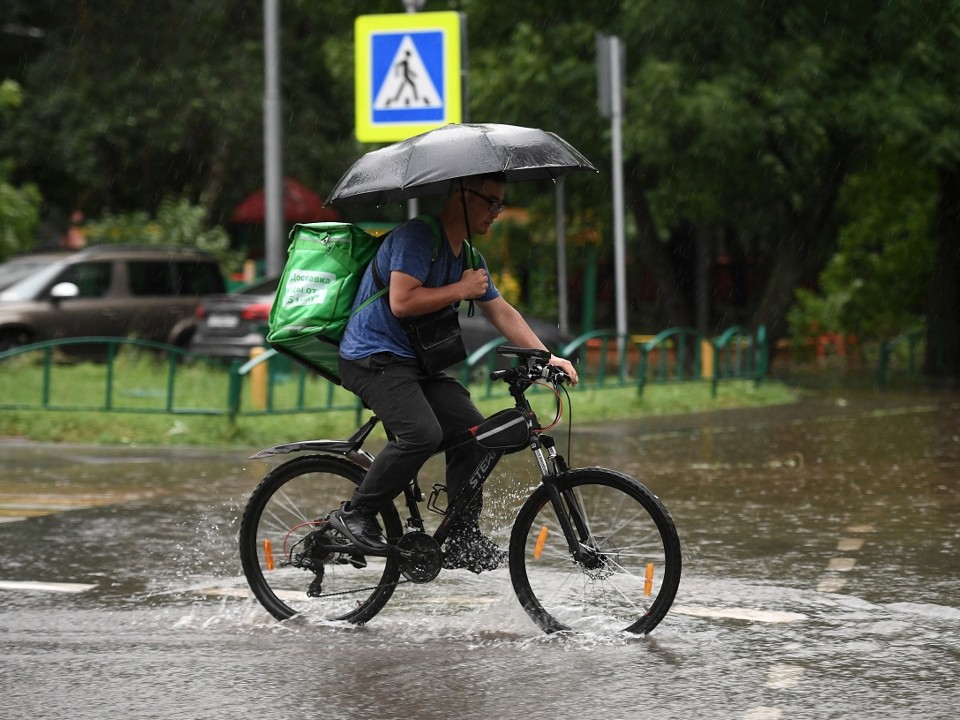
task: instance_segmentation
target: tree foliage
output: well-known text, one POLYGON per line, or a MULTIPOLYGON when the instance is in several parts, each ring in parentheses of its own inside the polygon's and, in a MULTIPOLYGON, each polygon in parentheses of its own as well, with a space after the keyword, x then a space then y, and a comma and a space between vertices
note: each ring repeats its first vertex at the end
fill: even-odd
POLYGON ((838 236, 838 248, 821 275, 819 293, 803 287, 797 291, 797 302, 790 312, 791 336, 799 342, 826 332, 867 338, 891 339, 922 324, 936 249, 933 230, 937 179, 933 172, 903 162, 900 158, 882 152, 868 171, 850 174, 841 193, 838 210, 852 220, 841 227, 838 236))
POLYGON ((83 224, 83 232, 87 241, 92 244, 123 243, 150 246, 171 246, 192 247, 208 252, 216 257, 222 267, 239 267, 243 259, 231 250, 229 237, 222 227, 208 228, 203 208, 187 201, 168 198, 161 202, 153 217, 142 210, 116 214, 107 213, 100 218, 83 224))
MULTIPOLYGON (((40 191, 34 183, 27 183, 18 187, 11 183, 14 164, 12 160, 0 157, 0 262, 11 256, 30 248, 39 220, 39 209, 41 202, 40 191)), ((0 118, 6 118, 13 114, 21 103, 21 93, 19 84, 8 78, 0 84, 0 118)))

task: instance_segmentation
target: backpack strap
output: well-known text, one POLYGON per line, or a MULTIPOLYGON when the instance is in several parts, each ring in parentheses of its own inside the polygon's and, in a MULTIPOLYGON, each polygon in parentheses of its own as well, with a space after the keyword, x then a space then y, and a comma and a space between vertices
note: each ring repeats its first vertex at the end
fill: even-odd
MULTIPOLYGON (((466 253, 462 252, 462 265, 464 269, 478 269, 480 265, 478 258, 479 254, 475 249, 469 239, 465 237, 466 253)), ((436 240, 432 262, 436 260, 439 254, 440 245, 442 234, 437 219, 431 215, 420 215, 417 219, 425 222, 433 228, 435 234, 436 240)), ((475 313, 475 304, 473 298, 468 301, 467 317, 473 317, 475 313)))
MULTIPOLYGON (((434 216, 427 214, 423 214, 418 216, 414 219, 422 222, 430 227, 434 234, 434 245, 431 260, 431 265, 436 261, 440 254, 442 239, 442 232, 438 221, 434 216)), ((379 290, 368 298, 355 309, 351 315, 356 313, 363 309, 376 300, 386 295, 389 290, 389 286, 382 280, 376 266, 376 256, 372 261, 372 270, 373 278, 379 290)))

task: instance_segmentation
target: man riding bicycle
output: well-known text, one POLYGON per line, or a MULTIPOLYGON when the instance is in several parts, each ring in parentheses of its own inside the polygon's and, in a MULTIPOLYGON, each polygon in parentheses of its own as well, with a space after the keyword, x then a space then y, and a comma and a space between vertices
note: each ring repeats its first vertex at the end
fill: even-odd
MULTIPOLYGON (((472 299, 509 343, 522 347, 547 349, 518 312, 500 295, 481 256, 477 268, 465 262, 470 234, 484 235, 504 207, 505 177, 500 173, 468 177, 453 183, 437 219, 441 238, 436 256, 436 232, 429 222, 414 218, 390 232, 365 274, 354 304, 355 310, 379 290, 380 282, 390 289, 384 301, 371 302, 352 315, 340 345, 339 369, 343 386, 357 394, 388 428, 388 441, 347 503, 330 515, 330 524, 367 552, 382 552, 387 546, 376 516, 379 507, 394 500, 445 438, 481 422, 483 417, 463 385, 445 372, 426 370, 404 328, 405 322, 472 299)), ((445 568, 465 568, 477 573, 496 568, 506 555, 480 531, 478 521, 483 501, 479 496, 465 519, 452 528, 444 555, 445 568)), ((450 500, 457 496, 485 454, 476 442, 471 442, 446 452, 446 484, 450 500)), ((552 355, 550 363, 561 368, 575 385, 578 376, 570 361, 552 355)))

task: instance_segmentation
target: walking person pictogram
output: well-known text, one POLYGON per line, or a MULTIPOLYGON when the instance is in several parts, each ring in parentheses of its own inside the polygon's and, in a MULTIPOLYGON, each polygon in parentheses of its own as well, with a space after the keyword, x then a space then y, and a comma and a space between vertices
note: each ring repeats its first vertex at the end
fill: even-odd
MULTIPOLYGON (((388 108, 398 101, 399 101, 408 87, 412 95, 412 102, 420 102, 420 97, 415 80, 419 75, 411 69, 411 53, 408 49, 404 54, 403 58, 393 66, 393 71, 396 76, 402 76, 402 78, 396 92, 393 97, 387 100, 385 104, 388 108)), ((423 97, 423 105, 431 105, 429 98, 423 97)), ((411 104, 411 98, 407 97, 403 103, 408 106, 411 104)))
MULTIPOLYGON (((418 95, 415 82, 412 79, 417 76, 410 68, 410 52, 409 50, 404 54, 404 58, 393 67, 394 73, 403 76, 403 80, 398 88, 396 94, 386 102, 388 106, 399 100, 405 88, 409 85, 412 92, 414 100, 418 99, 418 95)), ((408 99, 407 104, 410 104, 408 99)))

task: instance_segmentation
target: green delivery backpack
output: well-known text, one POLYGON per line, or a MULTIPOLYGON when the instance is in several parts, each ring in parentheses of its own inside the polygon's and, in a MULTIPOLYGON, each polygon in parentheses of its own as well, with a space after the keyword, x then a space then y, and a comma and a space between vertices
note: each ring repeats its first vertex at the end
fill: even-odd
MULTIPOLYGON (((383 240, 350 223, 334 222, 296 224, 291 231, 288 256, 269 317, 268 343, 279 352, 290 356, 336 384, 340 384, 338 365, 339 344, 352 313, 352 308, 364 271, 375 255, 383 240)), ((424 215, 417 217, 431 226, 437 239, 433 259, 439 255, 440 229, 435 218, 424 215)), ((385 286, 358 307, 358 311, 387 293, 385 286)))

